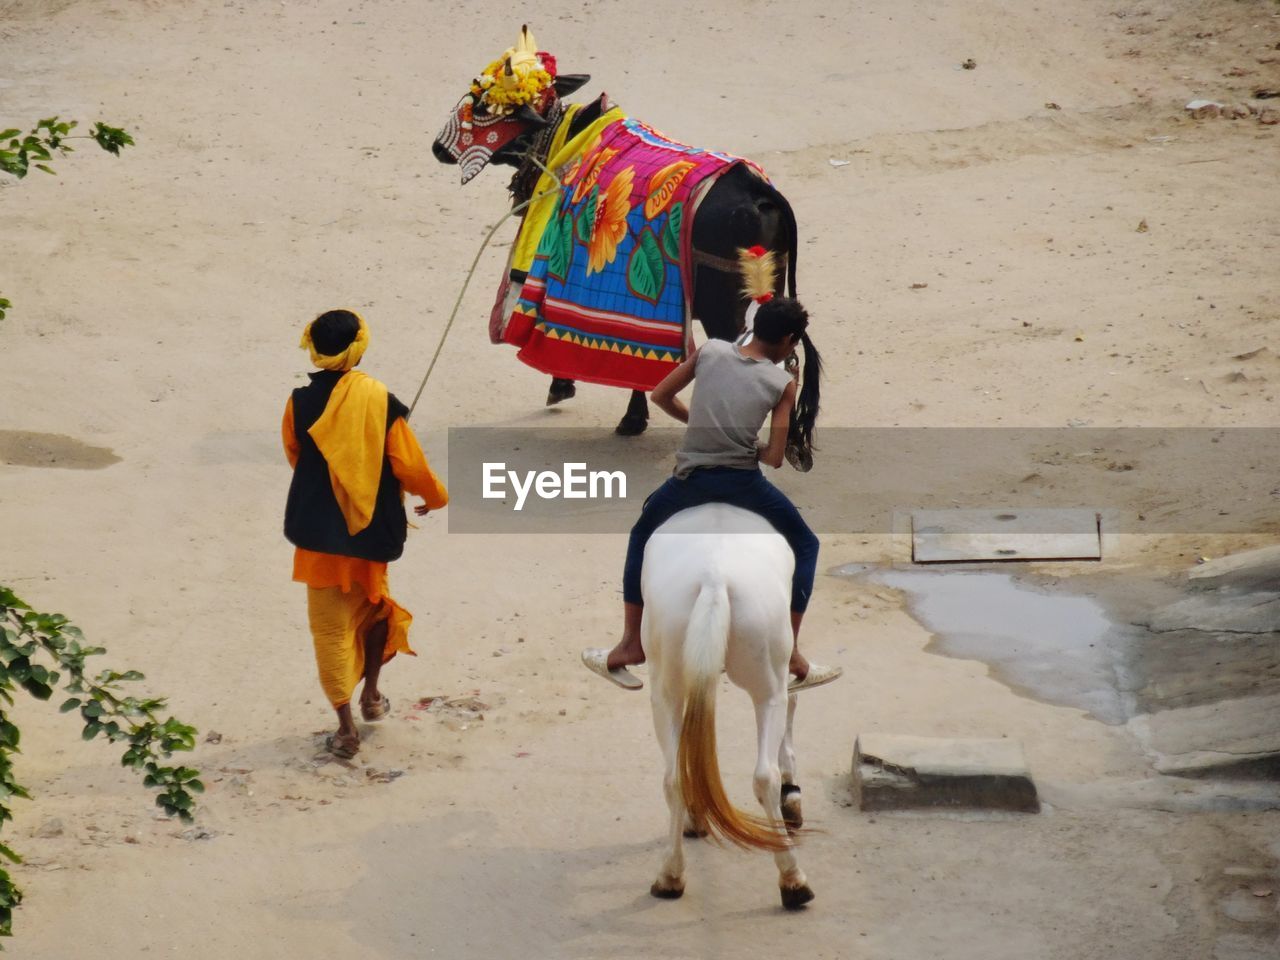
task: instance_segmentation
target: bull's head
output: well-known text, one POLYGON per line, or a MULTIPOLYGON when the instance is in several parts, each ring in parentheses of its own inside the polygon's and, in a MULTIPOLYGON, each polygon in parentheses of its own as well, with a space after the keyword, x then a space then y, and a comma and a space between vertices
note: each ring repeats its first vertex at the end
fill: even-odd
POLYGON ((482 72, 459 102, 433 143, 433 153, 440 162, 460 165, 461 181, 465 184, 490 162, 518 165, 533 135, 545 127, 556 101, 571 94, 591 79, 588 75, 557 75, 555 57, 540 51, 526 25, 517 43, 482 72))

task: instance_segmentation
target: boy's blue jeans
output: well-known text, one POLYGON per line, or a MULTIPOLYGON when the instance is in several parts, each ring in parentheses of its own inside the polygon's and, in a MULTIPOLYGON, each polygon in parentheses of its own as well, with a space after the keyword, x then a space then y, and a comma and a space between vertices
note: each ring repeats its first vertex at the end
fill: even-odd
POLYGON ((756 513, 768 521, 787 541, 796 558, 792 584, 791 610, 799 614, 805 612, 813 586, 820 543, 789 499, 763 476, 760 470, 714 467, 696 469, 685 478, 671 477, 645 500, 641 515, 631 530, 623 575, 623 598, 626 603, 642 604, 641 573, 645 547, 654 530, 679 511, 710 502, 722 502, 756 513))

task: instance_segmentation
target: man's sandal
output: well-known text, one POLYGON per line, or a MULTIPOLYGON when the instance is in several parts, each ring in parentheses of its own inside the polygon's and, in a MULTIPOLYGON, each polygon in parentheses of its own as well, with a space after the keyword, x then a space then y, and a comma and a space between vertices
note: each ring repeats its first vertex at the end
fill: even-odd
POLYGON ((334 756, 340 759, 351 759, 359 752, 359 743, 358 739, 354 741, 337 733, 327 735, 324 741, 325 749, 334 756))
POLYGON ((788 693, 795 693, 815 688, 831 682, 842 676, 844 668, 837 666, 828 666, 812 663, 804 679, 793 679, 788 686, 788 693))
POLYGON ((378 703, 361 703, 361 716, 367 722, 377 722, 388 716, 391 711, 391 703, 388 697, 383 695, 378 703))
POLYGON ((609 650, 601 648, 591 648, 582 651, 581 658, 584 665, 594 673, 627 690, 637 691, 643 688, 643 682, 635 676, 625 667, 609 669, 607 663, 609 650))

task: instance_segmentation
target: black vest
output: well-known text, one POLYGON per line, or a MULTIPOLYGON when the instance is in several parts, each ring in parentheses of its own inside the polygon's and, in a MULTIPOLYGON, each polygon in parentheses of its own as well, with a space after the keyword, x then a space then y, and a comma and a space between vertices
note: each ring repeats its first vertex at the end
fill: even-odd
MULTIPOLYGON (((311 384, 294 390, 292 396, 294 427, 300 450, 287 499, 284 527, 285 537, 296 546, 313 551, 377 561, 389 562, 401 556, 407 533, 407 523, 400 486, 384 450, 381 476, 372 519, 366 528, 353 536, 348 533, 346 523, 333 491, 327 462, 308 432, 324 411, 333 390, 343 375, 340 371, 321 371, 310 374, 311 384)), ((386 430, 409 410, 394 395, 388 394, 386 430)))

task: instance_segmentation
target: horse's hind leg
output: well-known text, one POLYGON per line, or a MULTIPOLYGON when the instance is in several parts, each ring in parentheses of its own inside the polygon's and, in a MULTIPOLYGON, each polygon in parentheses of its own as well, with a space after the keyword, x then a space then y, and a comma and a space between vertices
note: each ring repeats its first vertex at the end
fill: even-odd
MULTIPOLYGON (((785 693, 779 693, 770 699, 756 704, 756 713, 758 733, 758 757, 753 782, 754 792, 768 819, 776 823, 784 820, 781 805, 780 795, 782 780, 778 759, 787 728, 788 711, 785 693)), ((775 853, 775 862, 778 868, 781 900, 786 909, 798 909, 813 899, 814 895, 791 845, 775 853)))
POLYGON ((682 836, 686 813, 677 773, 677 761, 682 719, 682 704, 674 697, 670 696, 665 684, 659 680, 652 685, 652 704, 655 732, 663 753, 664 763, 664 776, 663 785, 670 816, 670 849, 650 890, 652 896, 663 899, 676 899, 682 896, 684 889, 684 861, 682 836))
POLYGON ((616 434, 624 436, 634 436, 642 433, 647 429, 649 415, 646 396, 643 391, 633 390, 628 405, 626 412, 614 430, 616 434))
POLYGON ((803 825, 803 817, 801 801, 801 791, 796 779, 796 766, 793 742, 793 721, 798 698, 797 694, 790 694, 788 700, 785 730, 779 753, 779 763, 781 775, 781 808, 783 818, 790 833, 798 831, 803 825))

